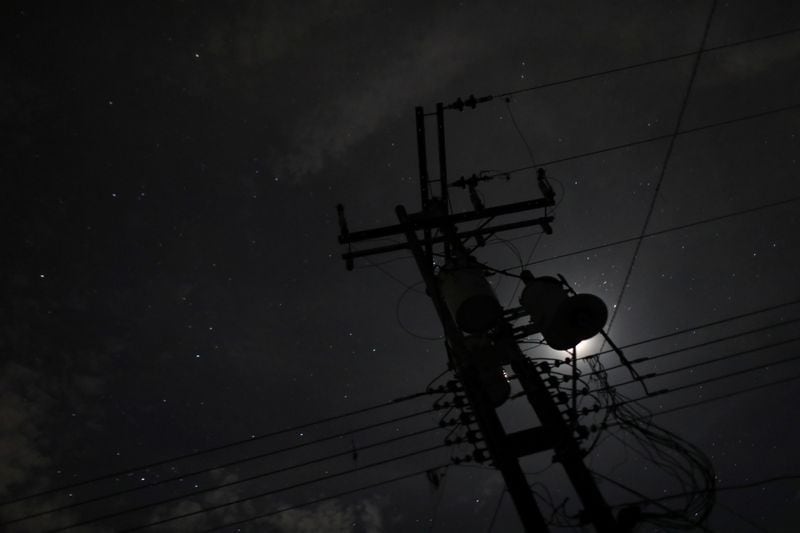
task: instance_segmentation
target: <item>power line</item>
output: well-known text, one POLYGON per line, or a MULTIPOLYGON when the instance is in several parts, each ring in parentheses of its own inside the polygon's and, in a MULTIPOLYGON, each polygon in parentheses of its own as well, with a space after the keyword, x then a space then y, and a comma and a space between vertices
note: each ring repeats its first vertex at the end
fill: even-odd
MULTIPOLYGON (((678 349, 668 351, 652 356, 647 356, 631 360, 630 364, 637 364, 651 361, 672 355, 707 346, 721 342, 782 326, 800 322, 800 318, 796 318, 790 320, 771 324, 764 326, 733 334, 678 349)), ((627 366, 620 364, 610 367, 606 367, 601 370, 591 372, 581 375, 584 377, 595 375, 627 366)))
MULTIPOLYGON (((241 498, 228 502, 207 507, 203 509, 181 514, 122 530, 123 533, 129 533, 135 531, 139 531, 147 528, 181 519, 206 513, 222 508, 282 492, 292 489, 335 478, 355 472, 397 461, 446 447, 444 443, 410 452, 402 455, 378 461, 344 471, 289 485, 276 489, 272 489, 253 495, 241 498)), ((58 531, 85 524, 80 523, 56 530, 58 531)), ((120 513, 115 513, 109 516, 116 516, 120 513)))
MULTIPOLYGON (((593 472, 594 475, 620 488, 641 498, 643 502, 653 504, 659 507, 665 512, 667 516, 673 516, 680 517, 679 513, 669 508, 658 502, 658 500, 649 498, 642 493, 622 483, 617 481, 612 478, 597 472, 593 472)), ((692 523, 692 525, 705 531, 711 533, 709 529, 700 523, 692 523)), ((685 495, 700 494, 708 492, 714 493, 713 489, 712 491, 690 491, 685 495)))
MULTIPOLYGON (((793 300, 769 306, 721 319, 685 328, 658 336, 638 341, 621 346, 620 349, 625 349, 661 340, 686 333, 711 327, 725 323, 790 306, 795 305, 800 303, 800 299, 793 300)), ((615 350, 605 350, 597 353, 577 358, 580 360, 594 359, 606 354, 613 353, 615 350)))
MULTIPOLYGON (((771 477, 748 483, 724 486, 716 486, 715 492, 739 490, 757 487, 773 483, 800 479, 800 474, 789 474, 785 475, 780 475, 771 477)), ((648 498, 643 501, 635 501, 614 505, 614 507, 620 507, 665 500, 679 498, 704 492, 705 491, 688 491, 686 492, 678 493, 652 498, 648 498)))
MULTIPOLYGON (((723 356, 676 368, 643 376, 642 379, 654 379, 682 371, 696 368, 702 366, 728 360, 745 355, 780 346, 794 342, 800 341, 800 336, 760 346, 752 349, 742 350, 723 356)), ((630 380, 614 385, 588 391, 591 392, 598 392, 624 386, 638 382, 640 380, 630 380)), ((672 352, 675 353, 688 351, 694 347, 672 352)))
POLYGON ((713 16, 716 9, 717 1, 713 0, 711 6, 703 33, 699 50, 696 55, 688 84, 681 105, 674 129, 669 142, 646 216, 636 243, 630 263, 622 283, 618 297, 608 322, 607 330, 610 331, 617 316, 635 265, 640 251, 644 236, 649 225, 669 163, 688 103, 689 99, 696 77, 703 49, 706 43, 713 16))
MULTIPOLYGON (((636 342, 622 347, 625 348, 661 339, 690 331, 694 331, 702 328, 720 324, 725 322, 768 311, 773 310, 800 302, 800 300, 783 303, 734 316, 697 326, 691 327, 686 329, 661 336, 636 342)), ((352 433, 372 427, 380 424, 375 424, 364 427, 358 428, 349 432, 341 433, 337 435, 343 435, 352 433)), ((423 414, 431 411, 422 411, 417 413, 413 413, 410 415, 399 417, 399 419, 406 418, 423 414)), ((85 503, 89 503, 87 502, 82 502, 66 507, 71 507, 85 503)), ((210 470, 220 468, 220 466, 215 466, 217 467, 207 469, 210 470)), ((389 405, 394 402, 385 404, 381 404, 382 406, 389 405)), ((252 442, 253 439, 249 439, 245 442, 252 442)), ((346 413, 338 416, 344 416, 350 413, 346 413)), ((166 482, 170 480, 162 480, 162 482, 166 482)), ((385 422, 390 422, 396 419, 394 419, 385 422)), ((186 474, 185 477, 193 474, 186 474)), ((609 352, 600 352, 604 354, 609 352)), ((601 354, 595 354, 593 357, 601 354)), ((400 400, 404 400, 408 398, 403 398, 400 400)), ((298 427, 306 427, 305 426, 295 426, 298 427)), ((47 514, 46 513, 38 513, 40 514, 47 514)), ((54 512, 56 509, 50 511, 54 512)), ((282 431, 288 431, 287 429, 282 431)), ((311 444, 311 442, 305 444, 311 444)), ((137 487, 138 490, 141 487, 137 487)), ((264 436, 258 437, 263 438, 264 436)), ((160 483, 156 483, 155 485, 160 483)))
MULTIPOLYGON (((588 157, 614 151, 671 138, 674 134, 664 134, 616 145, 541 162, 538 166, 546 166, 588 157)), ((679 136, 750 120, 797 109, 800 108, 800 103, 796 103, 777 108, 721 121, 711 123, 679 131, 676 135, 679 136)), ((497 177, 529 170, 537 167, 527 165, 502 172, 486 177, 497 177)))
POLYGON ((748 368, 709 378, 673 388, 666 388, 654 392, 649 395, 625 400, 606 407, 608 408, 617 408, 623 405, 647 399, 658 397, 721 380, 746 374, 752 372, 763 370, 767 367, 772 367, 800 360, 800 355, 793 356, 769 362, 768 364, 748 368))
MULTIPOLYGON (((317 458, 262 473, 223 483, 207 488, 197 490, 145 504, 140 505, 78 522, 53 530, 53 532, 67 530, 75 527, 89 524, 157 506, 229 487, 270 476, 279 473, 287 472, 292 470, 339 457, 352 455, 352 449, 346 451, 317 458)), ((394 437, 360 447, 361 450, 372 448, 442 429, 438 426, 433 427, 394 437)), ((368 465, 351 470, 356 471, 368 467, 368 465)), ((303 483, 309 484, 315 481, 311 480, 303 483)), ((273 492, 279 492, 286 489, 281 489, 273 492)), ((436 445, 437 448, 445 445, 436 445)), ((324 477, 318 480, 328 479, 324 477)))
MULTIPOLYGON (((726 399, 751 392, 768 388, 798 380, 800 380, 800 374, 799 374, 766 383, 736 390, 731 392, 716 396, 677 406, 650 414, 639 418, 632 419, 632 421, 647 420, 654 417, 672 413, 687 409, 696 407, 721 400, 726 399)), ((608 427, 618 426, 620 423, 611 423, 608 427)))
POLYGON ((98 476, 81 481, 26 495, 2 502, 0 506, 4 506, 65 490, 71 489, 104 480, 160 466, 185 459, 195 457, 214 452, 272 437, 285 433, 336 420, 390 406, 395 405, 412 398, 402 398, 369 406, 351 411, 323 418, 259 435, 252 435, 251 437, 208 448, 137 466, 98 476))
MULTIPOLYGON (((633 237, 617 240, 571 252, 561 254, 525 263, 521 266, 530 266, 590 252, 627 243, 633 242, 637 240, 665 234, 742 215, 772 208, 796 202, 800 200, 800 196, 794 196, 786 199, 732 212, 726 214, 708 218, 652 232, 646 233, 640 237, 633 237)), ((527 237, 531 235, 525 235, 525 236, 509 239, 511 241, 527 237)), ((510 268, 498 271, 505 274, 510 268)))
POLYGON ((501 492, 500 497, 499 497, 493 513, 488 527, 485 533, 492 533, 497 517, 498 518, 499 514, 506 491, 505 487, 501 492))
POLYGON ((248 518, 222 524, 204 531, 203 533, 209 533, 224 528, 241 525, 246 523, 276 515, 281 513, 345 496, 399 481, 422 475, 429 471, 444 468, 449 464, 442 464, 433 467, 373 483, 312 500, 265 513, 261 513, 248 518))
POLYGON ((765 35, 698 50, 627 65, 561 80, 539 84, 498 94, 494 94, 492 98, 502 98, 524 93, 543 89, 616 73, 661 63, 673 61, 728 48, 735 47, 763 40, 767 40, 800 32, 800 28, 792 28, 786 30, 765 35))
MULTIPOLYGON (((217 470, 291 451, 378 427, 400 421, 409 419, 436 411, 436 409, 428 409, 402 416, 367 425, 348 431, 269 451, 200 469, 157 480, 150 483, 115 491, 84 500, 67 504, 2 522, 0 525, 7 525, 35 518, 60 511, 66 510, 126 494, 156 487, 171 482, 176 481, 217 470)), ((322 460, 352 454, 351 450, 312 461, 317 462, 322 460)), ((359 449, 366 449, 378 445, 374 444, 359 449)), ((272 473, 281 472, 290 469, 285 468, 272 473)), ((301 464, 290 468, 307 465, 301 464)))

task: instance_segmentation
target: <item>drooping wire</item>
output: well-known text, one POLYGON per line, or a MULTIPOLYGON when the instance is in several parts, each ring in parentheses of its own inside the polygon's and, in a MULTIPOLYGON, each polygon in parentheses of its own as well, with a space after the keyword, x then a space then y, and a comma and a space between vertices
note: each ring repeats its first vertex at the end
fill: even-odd
MULTIPOLYGON (((246 482, 264 478, 337 458, 351 456, 352 450, 343 451, 318 457, 299 463, 291 464, 275 469, 251 475, 244 478, 234 480, 145 504, 117 511, 74 523, 52 531, 60 531, 108 519, 191 497, 242 484, 246 482)), ((132 492, 131 490, 125 490, 91 499, 73 503, 56 508, 23 516, 4 522, 3 525, 26 521, 34 518, 104 500, 122 494, 132 492)), ((360 446, 360 450, 371 449, 412 437, 440 430, 439 426, 435 426, 360 446)), ((261 457, 254 457, 244 460, 231 462, 227 464, 204 470, 209 471, 257 459, 261 457)), ((174 481, 182 478, 185 476, 176 476, 163 482, 174 481)), ((201 472, 186 473, 186 477, 195 475, 201 472)), ((265 457, 274 454, 264 454, 265 457)), ((303 445, 294 447, 299 449, 303 445)))
MULTIPOLYGON (((800 479, 800 473, 796 474, 792 474, 778 475, 751 482, 732 485, 725 485, 716 487, 716 492, 722 492, 740 490, 761 487, 768 484, 789 481, 794 481, 800 479)), ((663 501, 687 496, 698 491, 691 491, 666 495, 618 504, 613 507, 617 507, 633 505, 658 501, 663 501)))
POLYGON ((615 409, 621 406, 647 399, 674 393, 726 379, 764 370, 768 367, 772 367, 793 362, 800 360, 800 355, 795 355, 774 361, 770 361, 767 365, 760 365, 739 370, 720 375, 671 388, 665 388, 650 394, 652 395, 636 398, 631 398, 611 406, 615 409))
MULTIPOLYGON (((786 321, 778 322, 732 334, 722 337, 699 343, 651 356, 640 357, 629 362, 632 364, 639 364, 671 356, 691 350, 712 345, 717 343, 752 334, 800 322, 800 317, 786 321)), ((606 371, 610 371, 626 366, 621 364, 603 368, 606 371)), ((775 346, 783 344, 787 341, 783 341, 775 344, 775 346)), ((697 367, 707 363, 705 362, 699 362, 697 367)), ((738 354, 748 353, 745 351, 738 354)), ((789 342, 795 340, 791 338, 789 342)))
POLYGON ((741 395, 751 392, 765 389, 795 381, 800 380, 800 374, 789 376, 778 380, 741 389, 720 395, 673 407, 668 409, 655 412, 649 415, 650 418, 676 412, 683 410, 692 408, 741 395))
POLYGON ((485 533, 492 533, 494 526, 499 515, 500 510, 506 493, 506 489, 504 488, 499 492, 501 492, 494 510, 488 526, 485 533))
MULTIPOLYGON (((698 528, 709 533, 713 533, 702 521, 694 520, 687 520, 683 514, 662 504, 655 498, 650 498, 638 491, 612 478, 594 471, 594 475, 630 493, 642 498, 641 503, 652 504, 662 509, 662 513, 642 513, 642 520, 650 522, 661 527, 673 529, 694 529, 698 528)), ((702 493, 691 494, 692 490, 686 493, 687 496, 695 496, 702 493)))
MULTIPOLYGON (((675 373, 688 370, 692 370, 699 367, 729 360, 735 358, 784 345, 800 341, 800 336, 764 345, 754 348, 735 352, 711 359, 663 371, 651 373, 644 377, 644 379, 653 379, 658 378, 675 373)), ((762 368, 767 365, 776 365, 796 360, 800 357, 795 356, 787 358, 769 362, 756 368, 762 368)), ((620 387, 635 383, 639 380, 631 380, 614 384, 614 387, 620 387)), ((599 392, 601 389, 597 389, 592 392, 599 392)))
MULTIPOLYGON (((238 498, 224 503, 212 505, 202 509, 186 512, 121 530, 126 533, 141 530, 197 515, 286 491, 292 489, 306 486, 323 481, 336 478, 356 472, 423 454, 446 447, 442 444, 437 444, 405 453, 401 455, 369 463, 346 470, 264 491, 257 494, 238 498)), ((264 476, 256 475, 219 484, 210 489, 199 490, 126 509, 79 521, 50 531, 50 533, 59 532, 113 518, 126 514, 140 511, 155 506, 179 500, 196 495, 238 484, 264 476)), ((395 440, 406 438, 412 435, 396 436, 395 440)), ((424 431, 431 431, 441 429, 436 427, 424 431)), ((351 454, 350 450, 346 450, 345 454, 351 454)))
MULTIPOLYGON (((724 318, 712 321, 694 325, 657 336, 626 344, 619 348, 626 349, 661 340, 691 332, 700 330, 760 314, 795 305, 800 304, 800 299, 794 299, 773 305, 760 308, 724 318)), ((589 360, 596 359, 605 354, 613 353, 612 349, 577 358, 580 360, 589 360)))
POLYGON ((576 82, 592 78, 644 67, 656 64, 687 58, 701 54, 707 54, 711 52, 752 43, 784 36, 800 32, 800 28, 791 28, 786 30, 716 46, 646 61, 596 72, 561 80, 539 84, 502 93, 492 95, 493 98, 503 98, 519 94, 576 82))
MULTIPOLYGON (((780 206, 800 201, 800 195, 775 202, 766 203, 758 206, 737 211, 718 216, 708 218, 685 224, 675 226, 661 230, 647 233, 640 238, 648 238, 671 233, 685 229, 707 224, 718 221, 780 206)), ((523 267, 539 264, 599 250, 632 242, 637 240, 641 237, 632 237, 628 238, 609 242, 575 251, 565 253, 533 261, 526 261, 523 267)), ((524 237, 518 237, 510 240, 516 240, 524 237)), ((504 272, 511 269, 505 269, 498 272, 504 272)))
POLYGON ((353 416, 396 405, 407 400, 399 399, 380 403, 312 421, 283 428, 259 435, 254 434, 249 437, 184 454, 178 455, 101 475, 76 482, 20 496, 1 502, 0 506, 6 506, 26 500, 48 495, 57 492, 64 491, 141 471, 147 470, 179 461, 200 456, 265 439, 317 425, 342 419, 353 416))
POLYGON ((688 84, 683 97, 673 133, 670 137, 668 146, 661 166, 659 176, 654 189, 649 207, 638 238, 635 242, 635 247, 628 268, 624 277, 616 303, 613 307, 607 326, 607 331, 611 331, 615 320, 617 316, 639 254, 643 240, 649 226, 675 145, 684 117, 697 74, 703 49, 705 48, 709 32, 717 4, 716 0, 712 0, 699 48, 694 60, 688 84))
MULTIPOLYGON (((655 136, 585 152, 541 162, 537 165, 542 167, 593 156, 655 142, 672 138, 673 134, 669 133, 655 136)), ((785 112, 800 109, 800 102, 768 110, 694 127, 678 131, 674 136, 680 136, 751 120, 785 112)), ((507 170, 490 177, 504 176, 530 170, 537 167, 526 165, 521 167, 507 170)))
POLYGON ((398 298, 395 307, 395 317, 397 323, 402 330, 411 336, 421 340, 432 341, 437 341, 442 340, 445 336, 431 337, 418 334, 412 331, 403 323, 400 312, 402 303, 404 299, 409 293, 413 291, 420 293, 422 291, 415 291, 415 288, 423 284, 425 280, 421 280, 414 284, 407 286, 398 298))
MULTIPOLYGON (((366 425, 347 431, 307 441, 301 443, 251 455, 246 457, 211 466, 177 474, 170 477, 162 478, 145 484, 114 491, 90 498, 32 513, 12 519, 3 521, 0 525, 7 525, 86 505, 119 496, 152 488, 176 481, 181 481, 202 474, 273 456, 278 454, 296 450, 313 445, 341 438, 368 430, 435 412, 437 409, 426 409, 413 413, 366 425)), ((350 451, 326 456, 313 460, 312 463, 347 455, 350 451)), ((271 473, 276 473, 306 465, 294 465, 271 473)), ((363 446, 359 449, 366 449, 376 446, 374 445, 363 446)), ((209 487, 208 491, 216 489, 209 487)))
POLYGON ((537 166, 536 160, 531 147, 517 122, 512 109, 511 104, 511 98, 507 96, 504 100, 505 104, 513 125, 516 131, 524 145, 529 156, 532 166, 537 166))
POLYGON ((225 528, 242 525, 257 520, 277 515, 277 514, 331 500, 363 491, 376 488, 385 485, 425 474, 431 470, 446 468, 449 464, 442 464, 433 467, 415 471, 411 473, 395 477, 385 480, 365 485, 345 491, 341 491, 334 494, 308 501, 302 503, 281 508, 276 510, 258 514, 244 519, 227 522, 210 529, 204 531, 203 533, 210 533, 225 528))

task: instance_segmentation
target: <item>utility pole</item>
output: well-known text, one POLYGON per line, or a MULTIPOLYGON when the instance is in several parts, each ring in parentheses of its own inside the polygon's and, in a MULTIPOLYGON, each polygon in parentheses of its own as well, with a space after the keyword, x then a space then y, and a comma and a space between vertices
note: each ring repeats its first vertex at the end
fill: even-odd
POLYGON ((473 239, 477 248, 497 232, 538 225, 547 235, 552 233, 553 216, 547 214, 547 208, 555 206, 555 194, 543 169, 539 169, 537 179, 539 197, 499 206, 486 207, 476 192, 477 185, 494 177, 475 175, 448 182, 444 120, 445 110, 462 110, 491 99, 470 97, 465 101, 460 99, 449 105, 437 104, 435 113, 426 114, 421 106, 415 109, 420 182, 421 211, 409 214, 402 204, 395 208, 398 224, 354 232, 349 231, 342 204, 337 206, 341 233, 338 241, 349 248, 342 256, 350 270, 357 258, 408 249, 412 254, 443 327, 449 363, 461 385, 475 423, 485 443, 487 458, 480 449, 473 458, 479 461, 489 459, 502 475, 526 532, 546 532, 550 530, 518 461, 520 457, 551 450, 555 461, 561 464, 584 507, 582 518, 600 533, 620 533, 617 522, 586 465, 576 434, 581 428, 574 423, 575 413, 559 408, 569 402, 552 394, 541 370, 528 359, 519 347, 518 339, 534 333, 542 333, 552 347, 573 347, 579 341, 600 332, 606 320, 606 307, 595 297, 567 291, 559 280, 550 277, 536 278, 527 271, 520 275, 525 284, 520 308, 503 310, 486 278, 486 269, 471 256, 465 244, 473 239), (507 434, 496 410, 511 393, 502 366, 510 366, 541 425, 507 434), (424 117, 432 115, 436 117, 439 172, 438 180, 429 179, 424 117), (450 214, 449 187, 468 189, 474 210, 450 214), (406 242, 357 250, 352 245, 366 240, 394 235, 404 236, 406 242), (544 215, 503 223, 495 222, 500 217, 543 209, 544 215), (515 327, 512 322, 526 315, 532 316, 530 325, 515 327), (431 193, 431 181, 439 182, 438 198, 431 193), (470 229, 459 229, 457 224, 474 224, 470 229))

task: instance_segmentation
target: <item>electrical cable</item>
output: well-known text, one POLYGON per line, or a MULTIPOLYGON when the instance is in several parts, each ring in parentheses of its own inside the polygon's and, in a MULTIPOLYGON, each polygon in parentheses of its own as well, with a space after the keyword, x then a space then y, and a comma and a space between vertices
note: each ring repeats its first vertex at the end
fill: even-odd
MULTIPOLYGON (((800 103, 796 103, 756 113, 685 129, 678 132, 675 136, 681 136, 706 130, 720 127, 740 122, 752 120, 771 115, 800 109, 800 103)), ((539 163, 541 167, 588 157, 667 139, 672 138, 673 134, 664 134, 625 143, 563 157, 539 163)), ((527 165, 502 172, 492 177, 504 176, 507 174, 513 174, 533 169, 535 166, 527 165)))
MULTIPOLYGON (((747 393, 772 387, 798 380, 800 380, 800 374, 799 374, 766 383, 753 386, 708 398, 677 406, 664 410, 652 413, 641 419, 649 419, 654 417, 672 413, 687 409, 696 407, 717 401, 730 398, 747 393)), ((612 424, 607 427, 612 427, 619 424, 612 424)))
POLYGON ((245 519, 225 523, 207 530, 201 533, 210 533, 221 529, 240 525, 288 511, 353 494, 359 492, 425 474, 431 470, 437 470, 442 468, 446 468, 450 464, 443 464, 426 469, 417 471, 378 482, 365 485, 345 491, 335 493, 335 494, 312 500, 265 513, 261 513, 245 519))
POLYGON ((97 476, 81 481, 21 496, 2 502, 0 506, 6 506, 26 500, 87 485, 92 483, 126 475, 190 458, 199 456, 272 437, 316 425, 329 422, 399 404, 407 399, 396 399, 347 412, 284 428, 260 435, 252 435, 247 438, 160 460, 97 476))
MULTIPOLYGON (((416 285, 410 285, 399 278, 381 266, 387 262, 379 263, 375 263, 366 257, 364 259, 369 263, 370 267, 374 267, 388 277, 399 284, 407 290, 415 292, 420 294, 424 294, 424 292, 416 289, 416 285)), ((396 258, 399 259, 407 259, 411 257, 409 257, 396 258)))
POLYGON ((698 50, 627 65, 570 78, 557 81, 544 83, 502 93, 492 95, 493 98, 503 98, 519 94, 571 83, 592 78, 635 69, 656 64, 687 58, 701 54, 707 54, 711 52, 752 43, 763 40, 767 40, 800 32, 800 28, 790 28, 790 29, 765 35, 698 50))
MULTIPOLYGON (((440 444, 406 453, 402 455, 374 462, 347 470, 305 481, 292 484, 276 489, 272 489, 253 495, 236 499, 225 503, 212 505, 206 508, 169 517, 122 530, 122 533, 129 533, 134 531, 138 531, 177 520, 194 516, 248 501, 282 492, 288 490, 339 477, 344 475, 408 458, 446 447, 446 445, 440 444)), ((52 533, 80 525, 84 525, 82 523, 51 531, 52 533)), ((114 513, 114 517, 119 513, 114 513)), ((91 522, 98 521, 96 519, 91 522)))
POLYGON ((763 365, 739 370, 687 384, 672 388, 667 388, 653 392, 648 396, 628 399, 612 406, 615 409, 623 405, 670 394, 702 385, 738 376, 776 366, 800 360, 800 355, 796 355, 774 361, 770 361, 767 365, 763 365))
POLYGON ((798 374, 767 383, 753 386, 710 398, 707 398, 683 405, 654 413, 652 416, 658 416, 702 405, 729 398, 743 394, 783 384, 800 379, 800 374, 798 374))
MULTIPOLYGON (((676 226, 648 233, 640 238, 648 238, 698 226, 726 219, 776 207, 796 202, 800 200, 800 196, 790 197, 790 198, 757 206, 752 208, 745 209, 676 226)), ((523 267, 530 266, 565 258, 619 245, 626 244, 637 240, 641 237, 631 237, 623 239, 609 242, 575 251, 561 254, 533 261, 526 262, 523 267)), ((511 241, 524 238, 535 234, 532 234, 512 239, 508 239, 511 241)), ((496 272, 505 274, 507 269, 503 269, 496 272)))
POLYGON ((746 517, 735 510, 721 501, 717 500, 715 503, 727 511, 741 520, 745 522, 753 528, 762 533, 771 533, 768 531, 752 520, 746 517))
MULTIPOLYGON (((800 336, 788 339, 750 349, 738 351, 727 355, 676 368, 664 371, 651 373, 643 377, 645 379, 653 379, 658 378, 675 373, 696 368, 707 365, 729 360, 738 357, 792 343, 800 341, 800 336)), ((613 385, 613 387, 620 387, 639 382, 637 380, 631 380, 613 385)), ((596 389, 590 392, 598 392, 603 389, 596 389)))
POLYGON ((507 96, 504 100, 505 104, 513 125, 515 129, 523 143, 529 156, 532 165, 536 167, 536 160, 530 145, 524 135, 517 122, 511 107, 511 98, 507 96))
MULTIPOLYGON (((652 356, 647 356, 631 360, 630 364, 638 364, 685 352, 694 349, 703 347, 759 332, 768 330, 782 326, 800 322, 800 318, 779 322, 737 333, 711 340, 662 353, 652 356)), ((624 367, 626 365, 620 364, 604 368, 605 372, 624 367)), ((589 376, 594 374, 594 372, 585 375, 589 376)), ((701 365, 706 363, 698 363, 701 365)))
POLYGON ((453 371, 449 368, 446 368, 446 369, 436 376, 426 385, 425 390, 426 391, 431 391, 431 388, 434 383, 441 378, 447 373, 453 371))
POLYGON ((416 287, 424 283, 424 279, 414 284, 406 287, 402 294, 399 296, 395 306, 395 315, 396 321, 402 330, 411 336, 421 340, 430 341, 436 341, 443 340, 445 336, 431 337, 418 334, 410 330, 402 321, 400 314, 401 305, 405 297, 412 291, 422 294, 425 294, 420 291, 415 290, 416 287))
MULTIPOLYGON (((621 346, 620 349, 625 349, 661 340, 675 336, 711 327, 736 320, 794 305, 800 304, 800 298, 769 306, 721 319, 681 329, 662 335, 641 340, 621 346)), ((605 354, 613 353, 613 350, 606 350, 590 355, 579 357, 578 360, 587 360, 596 359, 605 354)))
MULTIPOLYGON (((717 2, 713 0, 706 22, 699 49, 695 57, 692 69, 684 95, 673 132, 670 137, 668 146, 661 166, 658 179, 654 188, 651 201, 636 244, 615 305, 612 307, 612 311, 607 324, 607 329, 610 333, 617 316, 640 251, 643 239, 651 220, 674 148, 677 137, 688 105, 689 99, 696 77, 702 55, 702 51, 705 47, 711 25, 716 8, 717 2)), ((601 348, 605 346, 605 341, 601 348)))
MULTIPOLYGON (((89 499, 78 501, 1 522, 0 526, 7 525, 70 509, 122 495, 156 487, 171 482, 181 480, 205 473, 268 457, 289 451, 292 451, 323 442, 340 438, 370 429, 417 417, 424 414, 433 413, 437 409, 428 409, 364 426, 348 431, 311 440, 298 444, 260 453, 220 464, 187 472, 183 472, 170 477, 159 479, 146 484, 110 492, 89 499)), ((324 457, 323 459, 332 458, 349 454, 351 451, 324 457)), ((361 446, 360 449, 367 449, 375 445, 361 446)), ((282 469, 276 472, 281 472, 287 469, 282 469)))
MULTIPOLYGON (((720 492, 746 489, 751 488, 760 487, 764 485, 779 482, 792 481, 800 479, 800 474, 787 474, 774 476, 756 481, 747 483, 717 487, 715 492, 720 492)), ((623 504, 617 504, 613 506, 616 507, 646 503, 652 501, 662 501, 686 496, 694 492, 687 492, 673 494, 646 499, 645 501, 639 501, 627 502, 623 504)))
MULTIPOLYGON (((218 490, 269 476, 274 474, 288 471, 338 457, 346 456, 352 454, 351 449, 342 452, 269 471, 226 482, 207 488, 197 490, 129 508, 97 516, 69 524, 49 531, 49 533, 54 533, 90 524, 172 502, 183 500, 190 497, 218 490)), ((311 484, 368 468, 381 465, 444 447, 445 445, 439 444, 434 446, 357 467, 344 471, 271 490, 260 494, 217 505, 204 509, 168 518, 151 523, 140 525, 123 531, 136 531, 164 523, 258 498, 264 496, 311 484)), ((441 429, 436 426, 430 428, 395 437, 360 447, 361 450, 376 447, 441 429)))
MULTIPOLYGON (((665 506, 659 502, 657 498, 649 498, 642 493, 636 490, 631 488, 626 485, 600 473, 594 472, 592 474, 618 487, 642 498, 642 503, 647 503, 655 505, 662 509, 666 516, 677 519, 680 523, 670 524, 683 529, 693 529, 696 527, 705 531, 711 533, 710 529, 701 523, 694 521, 688 521, 689 523, 681 526, 680 522, 686 521, 679 513, 665 506)), ((694 495, 690 492, 685 495, 694 495)))
POLYGON ((506 489, 502 489, 493 513, 489 524, 486 530, 486 533, 492 533, 496 520, 499 514, 506 491, 506 489))

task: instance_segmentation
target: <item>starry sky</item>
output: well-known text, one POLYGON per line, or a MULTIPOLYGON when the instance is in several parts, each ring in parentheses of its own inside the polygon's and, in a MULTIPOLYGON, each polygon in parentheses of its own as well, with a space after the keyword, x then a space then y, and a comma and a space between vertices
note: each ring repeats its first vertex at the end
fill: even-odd
MULTIPOLYGON (((0 314, 0 491, 2 501, 381 403, 421 391, 447 367, 441 328, 408 252, 372 258, 348 273, 341 258, 335 203, 344 202, 351 230, 395 223, 394 205, 419 209, 414 106, 504 93, 699 49, 712 2, 525 1, 491 2, 386 2, 310 0, 303 2, 10 2, 2 8, 0 76, 4 241, 0 314)), ((478 256, 497 269, 516 269, 522 258, 536 275, 563 274, 578 291, 598 294, 616 315, 609 335, 622 346, 689 328, 684 334, 630 348, 628 358, 650 356, 755 329, 762 330, 641 365, 641 373, 666 371, 750 348, 775 347, 652 379, 653 389, 682 385, 763 364, 763 369, 642 402, 655 412, 798 374, 798 362, 773 363, 796 354, 800 262, 798 226, 800 112, 796 108, 678 135, 664 170, 669 138, 569 160, 573 156, 674 132, 696 57, 691 56, 494 99, 473 110, 447 113, 449 173, 452 178, 544 164, 559 194, 552 234, 539 239, 530 228, 502 235, 513 244, 491 243, 478 256), (573 252, 641 235, 655 193, 655 203, 641 245, 620 305, 615 309, 637 242, 573 252), (765 312, 694 331, 700 325, 769 307, 765 312)), ((448 467, 438 488, 421 475, 242 525, 242 531, 486 531, 494 515, 494 531, 522 531, 499 475, 474 464, 448 467)), ((440 412, 278 457, 12 525, 10 531, 41 531, 134 505, 175 497, 171 504, 84 527, 83 531, 110 531, 307 479, 443 443, 444 433, 433 432, 216 493, 180 498, 191 486, 206 487, 436 425, 440 412)), ((657 421, 697 445, 712 459, 721 487, 799 472, 794 404, 797 381, 664 415, 657 421)), ((784 34, 702 54, 679 129, 687 130, 800 104, 800 33, 784 34)), ((429 408, 435 397, 426 397, 230 450, 1 508, 3 520, 251 454, 429 408)), ((720 493, 708 526, 714 531, 794 532, 800 488, 798 479, 720 493)), ((193 518, 187 527, 198 530, 444 463, 465 450, 443 449, 193 518)), ((783 0, 717 2, 704 47, 710 48, 800 28, 800 4, 783 0)), ((615 437, 588 456, 592 468, 652 496, 673 492, 615 437)), ((539 196, 533 168, 480 186, 488 206, 539 196)), ((529 479, 547 486, 557 504, 571 493, 557 466, 529 479)), ((509 426, 528 427, 536 421, 521 402, 511 402, 502 413, 509 426)), ((491 280, 503 305, 513 302, 516 280, 497 276, 491 280)), ((599 484, 611 504, 640 499, 609 483, 599 484)), ((523 461, 530 472, 549 466, 546 452, 523 461)), ((466 194, 453 193, 454 210, 471 209, 466 194)), ((578 347, 580 356, 601 349, 594 339, 578 347)), ((566 505, 567 515, 580 510, 573 495, 566 505)), ((641 390, 627 384, 624 393, 639 397, 641 390)), ((630 380, 619 370, 611 382, 630 380)))

